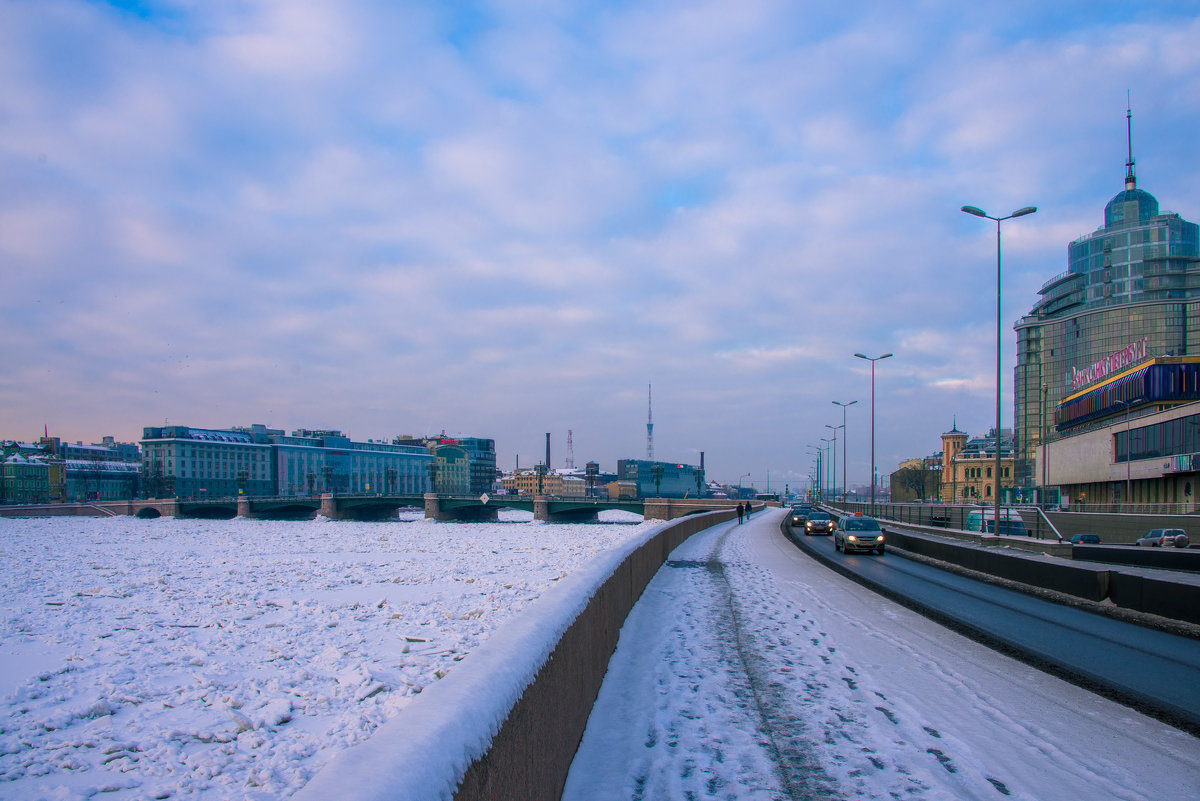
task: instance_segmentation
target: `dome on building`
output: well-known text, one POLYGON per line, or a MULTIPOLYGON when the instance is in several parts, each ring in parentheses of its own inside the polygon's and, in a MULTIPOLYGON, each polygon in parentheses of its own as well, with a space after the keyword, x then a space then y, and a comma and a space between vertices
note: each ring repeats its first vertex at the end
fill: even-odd
POLYGON ((1126 223, 1136 224, 1146 221, 1159 215, 1159 204, 1156 198, 1144 190, 1133 188, 1118 193, 1105 207, 1105 228, 1126 223))

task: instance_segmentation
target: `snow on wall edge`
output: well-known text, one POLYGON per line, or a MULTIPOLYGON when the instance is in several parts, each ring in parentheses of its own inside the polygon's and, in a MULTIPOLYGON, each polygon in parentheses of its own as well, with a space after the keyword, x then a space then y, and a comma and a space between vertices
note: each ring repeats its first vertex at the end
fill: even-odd
POLYGON ((487 751, 510 712, 542 668, 567 629, 583 611, 595 593, 629 556, 671 523, 642 525, 643 531, 620 546, 598 555, 583 569, 559 582, 513 619, 496 630, 443 679, 425 688, 407 707, 373 733, 366 741, 338 753, 312 780, 293 797, 296 801, 323 801, 332 797, 350 801, 450 801, 466 769, 487 751))

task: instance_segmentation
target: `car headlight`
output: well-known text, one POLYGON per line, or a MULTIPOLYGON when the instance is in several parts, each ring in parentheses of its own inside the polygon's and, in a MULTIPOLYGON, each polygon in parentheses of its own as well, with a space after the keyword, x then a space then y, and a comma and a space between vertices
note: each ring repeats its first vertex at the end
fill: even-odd
POLYGON ((884 539, 885 538, 881 535, 876 538, 877 542, 883 542, 884 539))
POLYGON ((846 537, 848 541, 857 541, 857 537, 854 535, 847 535, 847 537, 846 537))

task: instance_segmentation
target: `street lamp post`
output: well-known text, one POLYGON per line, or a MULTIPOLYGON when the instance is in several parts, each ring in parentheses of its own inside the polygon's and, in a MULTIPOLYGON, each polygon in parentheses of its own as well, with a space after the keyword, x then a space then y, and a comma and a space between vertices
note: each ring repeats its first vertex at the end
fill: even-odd
MULTIPOLYGON (((830 477, 825 474, 821 491, 822 500, 827 496, 826 488, 830 483, 830 477)), ((828 451, 830 448, 832 440, 829 438, 820 438, 821 442, 826 443, 822 446, 823 450, 828 451)))
POLYGON ((846 429, 846 407, 854 404, 858 401, 841 402, 836 400, 831 402, 842 407, 843 414, 843 422, 842 426, 843 430, 843 491, 842 500, 844 505, 846 499, 847 488, 846 471, 846 452, 848 436, 846 429))
MULTIPOLYGON (((1001 448, 1001 221, 1028 215, 1036 212, 1038 208, 1031 206, 1023 207, 1004 217, 996 217, 989 215, 980 208, 972 206, 962 206, 961 211, 979 217, 996 221, 997 283, 996 352, 996 423, 995 427, 996 451, 994 495, 995 506, 994 533, 999 534, 1000 528, 1000 512, 1001 448)), ((1015 448, 1014 450, 1014 467, 1015 465, 1015 448)))
POLYGON ((744 477, 749 478, 751 474, 747 473, 739 476, 739 500, 744 492, 743 487, 741 479, 744 477))
POLYGON ((823 454, 820 446, 814 445, 809 445, 809 450, 815 453, 817 458, 817 470, 816 481, 812 482, 812 493, 817 501, 821 499, 821 458, 823 454))
POLYGON ((875 437, 875 362, 894 356, 890 352, 873 358, 860 353, 854 353, 855 357, 870 361, 871 365, 871 444, 870 448, 871 458, 871 466, 870 481, 871 485, 870 500, 871 515, 875 516, 875 453, 874 449, 875 437))
POLYGON ((825 427, 832 429, 833 434, 832 441, 833 442, 832 463, 832 479, 831 494, 835 502, 837 497, 836 488, 836 452, 837 432, 839 428, 843 428, 844 425, 833 426, 825 423, 825 427))

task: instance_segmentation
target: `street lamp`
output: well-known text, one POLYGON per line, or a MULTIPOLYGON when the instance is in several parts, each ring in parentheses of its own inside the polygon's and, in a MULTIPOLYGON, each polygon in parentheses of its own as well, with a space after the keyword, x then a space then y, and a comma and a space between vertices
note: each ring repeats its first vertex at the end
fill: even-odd
POLYGON ((739 491, 739 500, 744 492, 743 487, 741 479, 744 477, 748 478, 752 474, 747 473, 739 476, 739 485, 738 483, 739 491))
POLYGON ((1023 207, 1004 217, 996 217, 989 215, 980 208, 972 206, 962 206, 961 211, 979 217, 996 221, 997 269, 996 370, 996 455, 994 491, 995 511, 994 533, 998 534, 1000 529, 1000 512, 1001 448, 1001 225, 1002 221, 1035 213, 1038 208, 1031 206, 1023 207))
POLYGON ((836 502, 836 452, 837 430, 845 425, 834 426, 826 423, 825 427, 832 429, 833 435, 832 439, 833 443, 832 462, 832 479, 831 494, 836 502))
POLYGON ((818 446, 808 445, 807 448, 811 450, 816 456, 817 460, 816 464, 815 479, 813 483, 813 495, 819 500, 821 483, 821 475, 822 451, 818 446))
POLYGON ((894 356, 890 352, 876 357, 870 357, 860 353, 854 353, 855 357, 870 361, 871 365, 871 465, 870 481, 871 485, 870 502, 871 516, 875 516, 875 454, 874 450, 875 436, 875 362, 894 356))
MULTIPOLYGON (((826 495, 825 487, 830 483, 828 474, 826 475, 821 489, 822 500, 826 495)), ((825 450, 829 450, 832 442, 831 438, 819 438, 825 445, 821 447, 825 450)))
MULTIPOLYGON (((843 492, 842 499, 844 505, 847 491, 846 470, 846 450, 848 437, 847 432, 843 429, 843 492)), ((843 421, 842 428, 845 429, 846 425, 846 407, 855 404, 856 400, 846 402, 832 401, 833 404, 841 406, 843 413, 843 421)))

